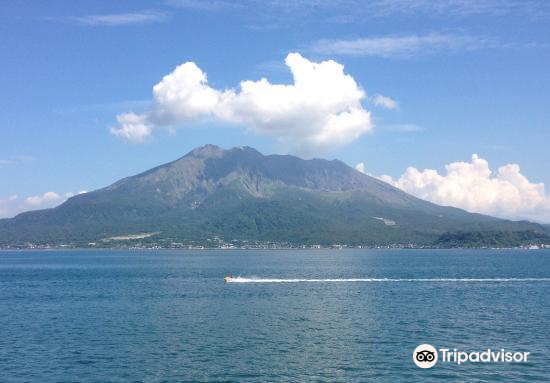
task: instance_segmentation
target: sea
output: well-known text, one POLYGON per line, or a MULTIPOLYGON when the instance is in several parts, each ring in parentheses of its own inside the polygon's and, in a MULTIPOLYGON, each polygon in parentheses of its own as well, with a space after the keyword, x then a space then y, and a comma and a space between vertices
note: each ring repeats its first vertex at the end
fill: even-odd
POLYGON ((320 250, 37 250, 0 252, 0 382, 418 382, 550 382, 550 250, 320 250), (529 352, 526 362, 463 362, 443 361, 441 356, 432 368, 419 368, 415 362, 415 348, 425 344, 452 352, 529 352), (234 275, 233 283, 223 283, 226 275, 234 275))

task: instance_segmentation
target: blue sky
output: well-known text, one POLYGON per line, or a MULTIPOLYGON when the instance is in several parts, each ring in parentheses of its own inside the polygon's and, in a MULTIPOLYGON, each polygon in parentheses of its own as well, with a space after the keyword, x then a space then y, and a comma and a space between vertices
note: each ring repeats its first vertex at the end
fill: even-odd
MULTIPOLYGON (((550 75, 550 5, 544 1, 485 1, 451 0, 436 2, 417 0, 386 0, 367 2, 351 0, 240 1, 205 0, 137 1, 53 1, 45 2, 13 2, 0 4, 1 94, 0 127, 0 216, 10 216, 20 211, 59 203, 67 193, 97 189, 124 177, 180 157, 193 148, 210 142, 225 147, 250 145, 267 154, 289 152, 309 157, 339 158, 352 166, 362 162, 364 171, 381 177, 422 198, 501 216, 550 221, 549 193, 541 191, 539 183, 550 185, 550 75), (238 95, 241 81, 267 78, 271 84, 293 85, 293 77, 284 60, 292 51, 301 55, 306 65, 332 60, 344 66, 344 74, 351 77, 364 96, 346 99, 351 88, 342 90, 346 108, 358 106, 369 115, 370 122, 336 145, 314 145, 300 131, 301 127, 258 126, 263 117, 255 108, 253 118, 235 106, 218 113, 219 104, 194 118, 176 118, 180 105, 169 105, 172 117, 162 123, 149 111, 168 106, 153 102, 153 87, 182 63, 193 62, 208 78, 208 87, 216 92, 231 90, 238 95), (130 142, 112 133, 121 127, 116 116, 130 112, 146 116, 151 132, 139 142, 130 142), (492 200, 471 200, 479 181, 487 182, 486 194, 496 194, 492 200), (470 166, 458 169, 458 184, 444 166, 461 162, 470 166), (499 175, 497 167, 517 163, 522 169, 499 175), (485 163, 475 163, 471 155, 478 154, 493 172, 490 176, 482 175, 485 163), (397 105, 376 104, 377 94, 393 100, 397 105), (434 169, 441 178, 434 179, 423 169, 434 169), (418 174, 404 174, 409 166, 418 170, 418 174)), ((306 126, 313 116, 298 116, 306 126)), ((332 131, 328 143, 341 141, 332 131)))

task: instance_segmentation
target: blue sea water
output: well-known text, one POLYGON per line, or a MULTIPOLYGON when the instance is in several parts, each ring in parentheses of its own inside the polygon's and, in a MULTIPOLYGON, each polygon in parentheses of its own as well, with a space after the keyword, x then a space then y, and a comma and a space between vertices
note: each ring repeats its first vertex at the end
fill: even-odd
POLYGON ((550 251, 490 250, 340 250, 299 251, 233 250, 185 251, 9 251, 0 253, 0 382, 217 382, 304 381, 335 382, 494 381, 549 382, 550 374, 550 251), (445 363, 439 360, 432 369, 419 369, 413 362, 413 349, 424 343, 465 352, 495 350, 530 352, 527 363, 445 363), (248 278, 250 283, 223 283, 223 277, 229 273, 248 278), (254 283, 262 279, 310 279, 314 282, 254 283), (355 278, 376 278, 371 281, 340 281, 355 278))

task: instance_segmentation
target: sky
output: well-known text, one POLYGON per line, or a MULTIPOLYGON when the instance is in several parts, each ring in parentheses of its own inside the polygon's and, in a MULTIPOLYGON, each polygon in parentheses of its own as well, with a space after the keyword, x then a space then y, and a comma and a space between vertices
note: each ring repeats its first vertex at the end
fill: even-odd
POLYGON ((11 217, 22 211, 56 206, 74 194, 104 187, 119 179, 179 158, 198 145, 213 144, 226 148, 248 144, 265 154, 288 153, 307 158, 338 158, 355 168, 429 201, 507 218, 550 222, 550 155, 550 3, 545 1, 457 0, 430 1, 426 0, 270 0, 62 1, 7 1, 0 4, 0 104, 0 217, 11 217))

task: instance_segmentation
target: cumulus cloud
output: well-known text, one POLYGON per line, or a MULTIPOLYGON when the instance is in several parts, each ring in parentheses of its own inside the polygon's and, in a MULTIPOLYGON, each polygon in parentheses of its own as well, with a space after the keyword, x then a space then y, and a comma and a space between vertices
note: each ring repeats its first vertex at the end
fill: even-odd
POLYGON ((37 207, 60 204, 59 203, 65 199, 60 195, 54 192, 47 192, 40 196, 38 195, 29 197, 25 199, 25 203, 30 206, 37 207))
POLYGON ((16 195, 12 195, 4 198, 0 198, 0 218, 5 218, 12 217, 20 213, 25 211, 42 209, 55 207, 66 201, 69 198, 78 194, 86 193, 86 191, 81 191, 77 193, 70 192, 62 194, 50 191, 40 195, 30 196, 26 198, 22 198, 16 195))
POLYGON ((383 107, 387 109, 398 109, 398 102, 389 97, 379 94, 372 96, 372 101, 375 106, 378 106, 383 107))
POLYGON ((468 211, 515 219, 522 218, 545 222, 550 222, 550 196, 545 193, 545 183, 532 183, 521 172, 520 166, 516 164, 509 164, 499 167, 495 174, 491 171, 488 161, 474 154, 469 162, 456 162, 446 165, 446 174, 439 174, 436 170, 430 169, 419 170, 410 166, 396 181, 388 176, 382 176, 381 179, 411 194, 438 204, 462 208, 468 211))
POLYGON ((362 162, 360 163, 358 163, 355 167, 356 170, 364 174, 366 174, 365 167, 364 163, 362 162))
POLYGON ((147 116, 143 115, 138 115, 134 113, 123 113, 116 117, 119 126, 110 128, 111 133, 117 136, 132 142, 142 142, 145 138, 151 134, 151 125, 147 120, 147 116))
POLYGON ((293 84, 274 84, 265 78, 256 81, 250 80, 242 81, 238 89, 217 90, 208 84, 207 75, 193 62, 184 63, 162 79, 153 89, 154 104, 147 113, 140 115, 129 113, 122 114, 117 117, 120 127, 110 129, 113 134, 134 141, 141 141, 151 133, 151 126, 171 126, 185 124, 195 120, 208 118, 234 125, 244 126, 254 133, 275 138, 290 150, 302 153, 336 148, 351 142, 372 129, 370 112, 364 109, 361 102, 366 96, 365 92, 356 82, 353 77, 345 73, 343 65, 331 60, 320 62, 313 62, 296 53, 290 53, 284 62, 293 75, 293 84))

